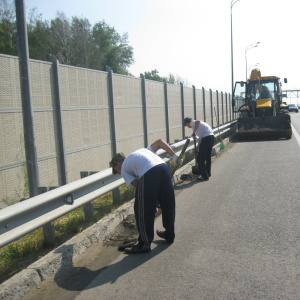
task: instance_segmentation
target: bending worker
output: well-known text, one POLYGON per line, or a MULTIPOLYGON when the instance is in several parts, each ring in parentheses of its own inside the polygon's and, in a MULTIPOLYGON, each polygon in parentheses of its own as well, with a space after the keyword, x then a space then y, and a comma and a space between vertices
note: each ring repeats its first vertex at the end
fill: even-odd
POLYGON ((198 152, 197 157, 197 162, 200 173, 198 180, 201 181, 208 181, 211 174, 211 154, 212 148, 214 144, 214 134, 212 129, 206 122, 197 120, 193 120, 189 117, 184 118, 184 125, 193 130, 192 137, 195 138, 198 136, 198 143, 197 148, 198 152))
POLYGON ((115 155, 111 160, 110 165, 113 169, 113 174, 121 174, 128 186, 132 186, 136 188, 135 195, 134 212, 139 235, 137 244, 128 249, 125 249, 125 253, 131 254, 146 253, 151 251, 151 244, 154 238, 154 224, 157 202, 160 206, 162 211, 162 223, 165 230, 163 231, 157 230, 157 235, 166 240, 167 243, 172 244, 175 238, 175 197, 174 190, 170 176, 170 171, 169 167, 159 156, 154 153, 160 148, 166 150, 172 157, 175 164, 182 164, 182 160, 180 160, 169 145, 162 140, 158 140, 152 144, 148 148, 144 148, 134 151, 126 157, 122 152, 115 155))

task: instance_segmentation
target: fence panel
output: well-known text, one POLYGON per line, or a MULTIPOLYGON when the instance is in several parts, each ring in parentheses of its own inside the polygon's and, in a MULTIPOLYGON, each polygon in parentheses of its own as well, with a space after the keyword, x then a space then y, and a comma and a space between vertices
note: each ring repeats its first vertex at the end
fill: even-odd
POLYGON ((176 85, 168 84, 168 103, 169 117, 170 139, 170 143, 174 143, 177 140, 181 140, 182 138, 182 122, 181 101, 181 87, 176 85))
POLYGON ((160 82, 150 81, 152 80, 146 80, 146 94, 147 116, 148 140, 150 144, 156 140, 160 138, 167 140, 166 115, 165 98, 164 87, 164 83, 160 82))
POLYGON ((80 179, 80 171, 100 171, 108 166, 108 159, 111 155, 110 148, 109 115, 108 100, 107 73, 103 72, 61 65, 60 67, 59 76, 64 136, 66 155, 66 160, 69 182, 80 179))
POLYGON ((116 74, 114 76, 114 88, 115 120, 115 124, 117 144, 117 152, 122 152, 126 155, 135 150, 144 146, 144 130, 143 121, 141 79, 139 78, 132 78, 116 74))
MULTIPOLYGON (((194 93, 193 89, 188 87, 184 87, 184 93, 183 91, 184 97, 184 116, 189 116, 194 119, 195 112, 194 101, 194 93)), ((181 121, 183 121, 182 119, 181 121)))
MULTIPOLYGON (((198 89, 148 80, 143 87, 143 79, 116 74, 112 74, 112 90, 110 84, 109 73, 58 64, 57 72, 58 80, 57 84, 54 63, 30 60, 30 73, 31 93, 39 174, 39 185, 49 187, 58 186, 60 173, 59 163, 61 155, 65 156, 65 166, 67 181, 71 182, 80 179, 80 171, 99 171, 107 169, 111 157, 114 141, 111 126, 111 112, 113 107, 114 124, 117 152, 122 151, 127 154, 145 145, 146 139, 149 144, 159 138, 165 139, 172 143, 182 139, 184 134, 182 130, 182 114, 205 121, 216 126, 212 112, 213 107, 217 106, 216 93, 203 89, 198 89), (61 110, 63 147, 58 146, 58 124, 60 120, 57 111, 58 106, 61 110)), ((0 54, 0 209, 28 196, 27 180, 25 158, 23 121, 18 58, 0 54)), ((232 119, 229 95, 225 94, 224 102, 228 108, 224 118, 227 122, 232 119)))
POLYGON ((12 204, 15 198, 21 199, 25 197, 28 191, 26 191, 26 171, 24 167, 25 154, 23 132, 21 93, 20 85, 19 64, 18 59, 14 57, 2 55, 0 57, 0 122, 0 184, 0 209, 8 205, 12 204))

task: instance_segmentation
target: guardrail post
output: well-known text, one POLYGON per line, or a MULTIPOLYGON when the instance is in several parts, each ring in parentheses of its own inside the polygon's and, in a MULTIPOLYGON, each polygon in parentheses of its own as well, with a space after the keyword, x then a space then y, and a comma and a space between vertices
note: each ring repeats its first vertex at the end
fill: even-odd
POLYGON ((164 92, 165 108, 165 112, 166 128, 166 142, 169 143, 170 143, 170 135, 169 122, 168 103, 168 84, 166 79, 164 79, 164 92))
MULTIPOLYGON (((55 233, 54 224, 51 222, 44 225, 43 226, 43 232, 44 240, 45 244, 53 246, 55 243, 55 233)), ((57 187, 52 187, 49 186, 45 187, 38 187, 38 193, 41 194, 47 192, 56 188, 57 187)))
MULTIPOLYGON (((112 69, 108 66, 106 66, 106 69, 108 73, 108 82, 109 102, 110 122, 110 128, 112 149, 111 150, 112 156, 114 156, 117 152, 117 145, 115 127, 115 114, 114 103, 113 82, 113 73, 112 69)), ((112 192, 113 202, 116 203, 120 202, 120 192, 119 188, 112 190, 112 192)))
MULTIPOLYGON (((94 219, 94 207, 92 202, 90 202, 83 205, 83 206, 85 218, 86 221, 89 221, 94 219)), ((99 172, 95 171, 81 171, 80 173, 80 177, 83 178, 87 177, 88 176, 92 175, 99 172)))

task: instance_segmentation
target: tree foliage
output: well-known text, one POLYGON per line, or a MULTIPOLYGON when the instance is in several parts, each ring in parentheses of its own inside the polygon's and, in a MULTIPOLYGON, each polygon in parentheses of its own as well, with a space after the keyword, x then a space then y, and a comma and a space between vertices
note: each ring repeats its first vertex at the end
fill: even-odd
MULTIPOLYGON (((116 73, 128 75, 128 69, 134 62, 133 53, 133 49, 128 43, 128 33, 121 35, 112 27, 101 21, 92 26, 89 21, 85 18, 72 17, 70 22, 62 12, 57 13, 57 17, 49 22, 42 19, 42 15, 38 15, 35 8, 28 13, 27 28, 29 53, 29 57, 33 59, 44 60, 48 61, 50 53, 55 55, 61 63, 76 66, 105 71, 108 65, 116 73)), ((16 18, 13 0, 0 0, 0 53, 11 55, 18 55, 17 42, 16 18)))
POLYGON ((17 55, 17 44, 16 33, 15 12, 13 8, 13 3, 10 1, 5 0, 1 0, 0 3, 0 52, 5 54, 12 55, 17 55))
MULTIPOLYGON (((134 62, 134 56, 133 49, 128 42, 128 33, 120 34, 112 27, 101 21, 92 26, 87 18, 72 17, 71 21, 67 19, 63 12, 58 12, 55 19, 48 21, 42 19, 42 15, 37 13, 36 8, 29 11, 27 19, 27 29, 29 52, 29 58, 34 59, 48 61, 50 54, 55 55, 61 64, 65 64, 74 66, 105 71, 108 65, 115 73, 129 75, 128 69, 134 62)), ((18 55, 17 40, 17 34, 15 8, 14 0, 0 0, 0 53, 17 56, 18 55)), ((158 70, 154 69, 144 73, 146 79, 154 80, 161 82, 165 80, 172 84, 178 85, 181 83, 187 85, 181 78, 170 73, 168 78, 160 76, 158 70)))
POLYGON ((161 82, 165 80, 166 78, 159 76, 159 72, 155 69, 149 72, 146 72, 144 73, 145 79, 153 80, 155 81, 159 81, 161 82))
POLYGON ((186 82, 180 77, 171 73, 169 73, 169 77, 168 78, 159 76, 159 72, 155 69, 154 70, 147 72, 144 73, 145 79, 146 79, 163 82, 165 79, 169 84, 180 85, 181 83, 185 86, 189 86, 188 82, 186 82))

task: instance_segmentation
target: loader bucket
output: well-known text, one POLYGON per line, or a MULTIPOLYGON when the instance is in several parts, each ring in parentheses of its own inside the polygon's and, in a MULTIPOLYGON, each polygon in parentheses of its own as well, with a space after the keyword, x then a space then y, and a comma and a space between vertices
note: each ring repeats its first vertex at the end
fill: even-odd
POLYGON ((274 139, 283 138, 290 139, 292 135, 291 122, 289 113, 283 115, 267 117, 243 118, 238 118, 237 127, 237 135, 238 139, 274 139))

